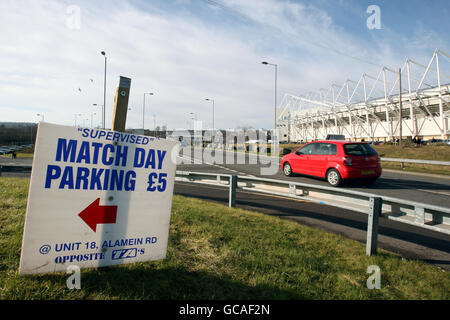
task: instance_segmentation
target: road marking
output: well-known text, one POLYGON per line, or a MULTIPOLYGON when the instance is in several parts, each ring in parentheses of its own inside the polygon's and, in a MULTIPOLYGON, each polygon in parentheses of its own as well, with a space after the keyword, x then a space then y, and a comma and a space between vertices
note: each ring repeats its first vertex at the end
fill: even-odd
POLYGON ((279 198, 282 199, 290 200, 298 202, 312 202, 310 201, 301 199, 293 198, 288 196, 274 195, 264 193, 260 193, 251 191, 242 190, 238 190, 239 192, 243 192, 251 194, 268 196, 269 197, 279 198))
POLYGON ((256 176, 252 175, 242 172, 232 169, 219 165, 200 160, 193 158, 189 158, 185 156, 177 156, 180 158, 185 160, 192 161, 195 163, 193 164, 204 164, 220 168, 226 170, 243 175, 251 177, 255 177, 256 176), (198 161, 196 162, 194 161, 198 161))
POLYGON ((19 164, 16 162, 4 162, 0 163, 0 165, 3 165, 14 166, 19 164))
POLYGON ((450 192, 440 191, 434 191, 422 189, 416 189, 419 191, 427 192, 429 193, 440 194, 448 196, 450 196, 450 192))
MULTIPOLYGON (((439 191, 423 189, 413 189, 415 190, 430 193, 435 194, 439 194, 443 195, 450 196, 450 192, 443 191, 439 191)), ((396 186, 402 189, 411 189, 409 188, 408 188, 403 185, 402 185, 395 183, 389 183, 389 185, 394 186, 396 186)))

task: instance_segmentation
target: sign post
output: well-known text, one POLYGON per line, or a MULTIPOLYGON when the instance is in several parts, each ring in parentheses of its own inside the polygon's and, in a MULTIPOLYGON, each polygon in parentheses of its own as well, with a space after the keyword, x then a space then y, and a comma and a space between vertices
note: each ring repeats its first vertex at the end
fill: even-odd
POLYGON ((369 202, 368 223, 367 229, 366 248, 366 255, 370 256, 376 254, 377 250, 378 240, 378 233, 379 217, 382 211, 382 197, 371 197, 369 202))
POLYGON ((101 129, 69 127, 40 122, 36 142, 36 149, 31 177, 19 272, 21 274, 43 273, 65 271, 68 266, 73 265, 83 268, 98 267, 162 259, 166 256, 176 164, 172 155, 179 142, 101 129))
POLYGON ((112 130, 117 131, 124 132, 125 130, 126 119, 128 107, 129 93, 131 84, 131 80, 132 79, 120 76, 119 86, 116 90, 115 102, 113 118, 112 126, 112 130))

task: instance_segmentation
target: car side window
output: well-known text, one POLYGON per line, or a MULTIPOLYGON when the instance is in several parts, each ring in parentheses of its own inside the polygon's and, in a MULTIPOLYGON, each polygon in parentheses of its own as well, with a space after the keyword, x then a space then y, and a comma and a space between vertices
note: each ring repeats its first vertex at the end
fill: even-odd
POLYGON ((324 155, 335 155, 337 152, 337 147, 335 144, 329 143, 321 143, 320 145, 320 149, 319 154, 324 155))
POLYGON ((303 147, 296 152, 296 154, 303 154, 308 155, 313 154, 314 146, 314 145, 318 145, 313 143, 314 144, 309 144, 303 147))
POLYGON ((297 151, 296 154, 315 155, 333 155, 337 154, 337 147, 335 144, 329 143, 312 143, 305 146, 297 151))

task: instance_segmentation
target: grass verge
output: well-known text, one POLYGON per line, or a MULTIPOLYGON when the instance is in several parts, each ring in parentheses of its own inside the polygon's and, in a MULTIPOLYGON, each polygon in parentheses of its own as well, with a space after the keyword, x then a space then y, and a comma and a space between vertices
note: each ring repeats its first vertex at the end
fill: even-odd
MULTIPOLYGON (((20 158, 33 158, 34 156, 34 148, 26 148, 24 149, 23 149, 18 152, 16 152, 17 157, 20 158)), ((12 154, 10 153, 11 154, 0 155, 0 157, 5 158, 12 158, 12 154)))
POLYGON ((67 275, 63 273, 28 276, 18 276, 18 269, 29 179, 0 177, 0 299, 249 299, 253 300, 262 299, 450 299, 450 274, 438 268, 420 261, 407 261, 396 255, 382 250, 377 256, 367 257, 363 244, 326 232, 274 217, 190 198, 174 196, 167 256, 165 260, 95 269, 83 269, 81 275, 81 290, 70 290, 66 288, 67 275), (378 265, 381 270, 381 290, 369 290, 365 284, 369 276, 366 272, 370 265, 378 265))
POLYGON ((431 165, 425 164, 408 163, 404 163, 403 169, 400 162, 395 162, 381 161, 383 162, 381 164, 383 169, 389 169, 401 171, 416 172, 421 173, 441 175, 446 175, 450 176, 450 166, 431 165))
MULTIPOLYGON (((395 145, 380 145, 375 147, 375 148, 381 157, 390 158, 415 159, 425 160, 446 161, 450 161, 450 146, 446 145, 428 145, 419 147, 411 146, 400 147, 395 145)), ((386 169, 402 170, 407 171, 443 175, 450 175, 450 166, 424 164, 408 163, 404 163, 404 167, 401 169, 401 163, 382 161, 382 167, 386 169)))
POLYGON ((396 145, 385 144, 383 145, 374 146, 377 151, 381 157, 392 158, 418 159, 425 160, 450 161, 450 146, 443 144, 427 145, 419 147, 413 146, 406 146, 400 147, 396 145))

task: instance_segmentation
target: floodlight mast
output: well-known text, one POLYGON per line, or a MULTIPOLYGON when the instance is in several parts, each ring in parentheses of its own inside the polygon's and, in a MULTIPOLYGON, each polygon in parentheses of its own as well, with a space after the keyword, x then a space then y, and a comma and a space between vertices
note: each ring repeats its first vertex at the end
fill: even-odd
POLYGON ((104 130, 105 128, 105 118, 106 100, 106 73, 107 63, 107 59, 105 51, 101 51, 101 53, 104 57, 104 99, 102 117, 102 124, 104 130))
POLYGON ((143 129, 145 134, 145 120, 144 122, 145 118, 145 96, 148 95, 154 95, 154 93, 150 92, 146 93, 144 93, 143 106, 143 129))
POLYGON ((212 101, 212 128, 214 131, 215 126, 214 125, 214 99, 211 99, 207 98, 204 100, 208 101, 212 101))

